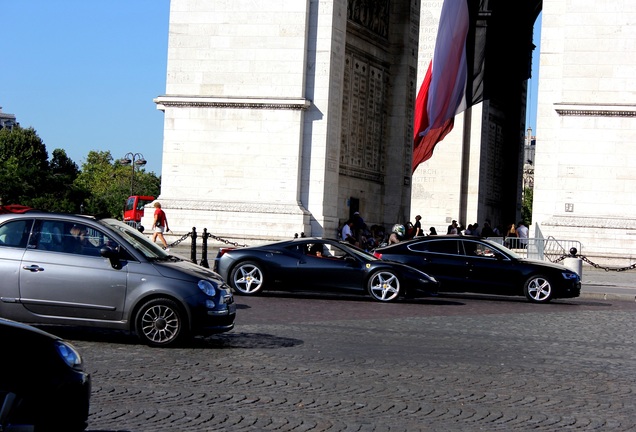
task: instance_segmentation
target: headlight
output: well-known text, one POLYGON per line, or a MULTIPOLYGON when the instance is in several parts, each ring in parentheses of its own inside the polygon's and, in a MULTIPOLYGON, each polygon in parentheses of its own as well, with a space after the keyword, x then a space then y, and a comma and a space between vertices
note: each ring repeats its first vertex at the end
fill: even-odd
POLYGON ((198 287, 207 295, 211 297, 214 297, 216 293, 216 288, 214 284, 209 281, 205 280, 200 280, 198 283, 198 287))
POLYGON ((82 361, 81 357, 79 353, 73 346, 68 343, 60 341, 56 341, 55 344, 57 351, 68 366, 74 368, 82 368, 82 361))
POLYGON ((577 279, 579 278, 578 274, 569 272, 563 272, 562 274, 565 279, 577 279))

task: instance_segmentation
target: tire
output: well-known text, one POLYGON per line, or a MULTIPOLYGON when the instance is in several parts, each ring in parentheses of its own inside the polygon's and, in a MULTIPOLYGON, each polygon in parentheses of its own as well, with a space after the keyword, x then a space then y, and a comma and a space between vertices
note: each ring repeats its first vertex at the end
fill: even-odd
POLYGON ((139 338, 146 344, 150 346, 161 347, 171 346, 176 344, 185 338, 188 332, 185 322, 183 313, 176 302, 172 300, 163 298, 159 298, 148 301, 139 310, 136 317, 136 332, 139 338))
POLYGON ((262 291, 265 283, 265 278, 264 273, 260 265, 251 261, 240 262, 232 271, 230 278, 230 284, 238 294, 245 295, 256 295, 262 291))
POLYGON ((526 297, 530 302, 539 303, 548 303, 553 297, 553 287, 548 279, 541 275, 534 275, 527 280, 524 286, 524 292, 526 297))
POLYGON ((367 289, 369 294, 374 300, 382 302, 391 302, 397 300, 401 293, 400 284, 399 279, 395 273, 389 270, 379 270, 372 274, 367 283, 367 289))

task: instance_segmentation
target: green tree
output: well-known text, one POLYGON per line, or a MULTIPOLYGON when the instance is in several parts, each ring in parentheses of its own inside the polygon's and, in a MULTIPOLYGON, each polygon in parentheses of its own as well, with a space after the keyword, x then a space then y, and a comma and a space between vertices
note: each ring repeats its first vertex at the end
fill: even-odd
POLYGON ((521 213, 521 219, 529 226, 532 222, 532 216, 533 194, 533 188, 525 188, 523 193, 521 213))
POLYGON ((15 127, 11 130, 7 129, 0 129, 0 183, 2 187, 0 191, 0 197, 3 204, 20 204, 32 206, 32 200, 41 194, 47 182, 49 168, 48 155, 44 144, 33 128, 26 129, 19 127, 15 127))
POLYGON ((49 163, 49 169, 47 173, 47 181, 43 188, 42 192, 31 200, 31 206, 40 209, 57 212, 78 213, 81 211, 81 204, 86 199, 87 193, 77 188, 74 183, 80 172, 77 164, 70 159, 62 149, 55 149, 52 154, 52 158, 49 163))
MULTIPOLYGON (((77 188, 85 193, 84 212, 99 217, 113 217, 121 219, 125 202, 130 192, 131 168, 120 164, 118 161, 114 161, 110 151, 90 151, 81 171, 74 184, 77 188)), ((140 194, 157 196, 159 192, 160 179, 153 173, 135 168, 135 191, 140 194)))

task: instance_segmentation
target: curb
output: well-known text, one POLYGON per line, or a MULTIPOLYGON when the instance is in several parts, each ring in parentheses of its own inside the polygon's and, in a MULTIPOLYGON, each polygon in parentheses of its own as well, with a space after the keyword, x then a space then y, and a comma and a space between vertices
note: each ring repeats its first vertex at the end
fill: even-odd
POLYGON ((596 292, 592 293, 586 293, 582 292, 578 298, 592 299, 597 300, 624 301, 636 301, 636 296, 631 294, 604 293, 601 292, 597 293, 596 292))

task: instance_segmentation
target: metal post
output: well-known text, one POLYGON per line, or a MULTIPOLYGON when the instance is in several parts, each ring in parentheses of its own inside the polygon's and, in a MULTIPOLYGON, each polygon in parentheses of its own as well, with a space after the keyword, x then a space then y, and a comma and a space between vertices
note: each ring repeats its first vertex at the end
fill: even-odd
POLYGON ((196 240, 197 236, 196 231, 196 227, 193 227, 191 236, 192 240, 191 245, 191 261, 195 264, 197 263, 196 256, 196 240))
POLYGON ((207 249, 207 241, 208 237, 207 228, 204 228, 202 238, 202 259, 200 265, 206 268, 209 268, 207 249))

